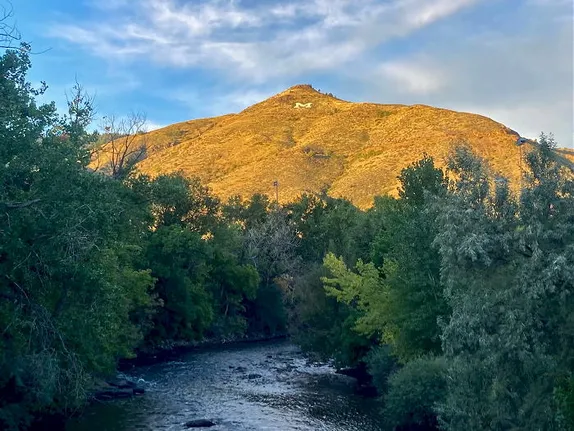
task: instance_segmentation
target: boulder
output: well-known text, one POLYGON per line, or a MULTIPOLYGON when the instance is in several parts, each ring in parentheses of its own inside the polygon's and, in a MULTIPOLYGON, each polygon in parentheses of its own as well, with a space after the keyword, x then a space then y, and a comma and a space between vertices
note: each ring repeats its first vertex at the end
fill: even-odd
POLYGON ((200 428, 211 427, 216 425, 213 421, 205 419, 199 419, 195 420, 192 420, 185 423, 185 427, 188 428, 200 428))
POLYGON ((132 389, 137 387, 136 383, 123 379, 119 380, 115 380, 109 381, 107 383, 111 386, 121 389, 132 389))
POLYGON ((139 387, 136 383, 126 380, 113 380, 111 381, 104 381, 99 383, 94 390, 92 397, 97 400, 104 401, 127 398, 145 393, 145 388, 139 387))
POLYGON ((94 399, 104 401, 110 400, 126 398, 132 397, 134 395, 134 391, 131 389, 125 389, 113 388, 115 389, 103 390, 97 391, 94 395, 94 399))

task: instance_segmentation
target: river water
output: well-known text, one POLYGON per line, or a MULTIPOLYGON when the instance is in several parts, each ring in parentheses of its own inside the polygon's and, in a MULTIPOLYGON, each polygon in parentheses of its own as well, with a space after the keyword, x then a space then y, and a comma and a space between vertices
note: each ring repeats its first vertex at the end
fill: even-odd
POLYGON ((92 405, 82 416, 69 422, 66 431, 102 431, 183 430, 185 422, 196 419, 210 419, 218 425, 207 429, 215 431, 274 430, 374 431, 382 429, 377 400, 360 397, 354 393, 354 379, 336 374, 330 365, 309 362, 296 346, 286 341, 239 345, 223 348, 207 349, 184 354, 176 360, 133 369, 127 376, 138 381, 147 390, 144 395, 133 398, 92 405))

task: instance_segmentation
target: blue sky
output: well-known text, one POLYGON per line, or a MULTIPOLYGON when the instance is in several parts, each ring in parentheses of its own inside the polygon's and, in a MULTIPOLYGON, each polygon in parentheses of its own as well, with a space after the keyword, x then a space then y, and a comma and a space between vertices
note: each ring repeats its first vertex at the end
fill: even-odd
POLYGON ((560 145, 573 147, 573 21, 572 0, 135 0, 13 0, 14 18, 24 39, 31 42, 35 51, 49 50, 33 57, 32 81, 46 80, 50 86, 48 97, 63 107, 65 91, 70 89, 76 79, 95 95, 99 114, 122 116, 132 111, 145 111, 151 128, 186 120, 238 111, 295 84, 307 83, 346 100, 412 104, 419 103, 483 114, 507 125, 525 136, 536 137, 541 131, 554 133, 560 145))

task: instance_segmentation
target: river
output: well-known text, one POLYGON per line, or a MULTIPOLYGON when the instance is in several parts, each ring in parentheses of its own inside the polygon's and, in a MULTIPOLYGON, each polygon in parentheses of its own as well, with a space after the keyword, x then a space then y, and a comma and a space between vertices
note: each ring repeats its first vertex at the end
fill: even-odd
POLYGON ((138 381, 146 390, 146 394, 130 399, 94 404, 80 417, 69 421, 66 431, 102 431, 183 430, 185 422, 197 419, 212 419, 217 425, 207 429, 215 431, 276 430, 372 431, 381 429, 381 419, 377 401, 354 394, 354 379, 334 373, 334 368, 326 364, 311 363, 295 345, 283 341, 239 345, 200 350, 184 354, 172 361, 134 368, 127 376, 138 381))

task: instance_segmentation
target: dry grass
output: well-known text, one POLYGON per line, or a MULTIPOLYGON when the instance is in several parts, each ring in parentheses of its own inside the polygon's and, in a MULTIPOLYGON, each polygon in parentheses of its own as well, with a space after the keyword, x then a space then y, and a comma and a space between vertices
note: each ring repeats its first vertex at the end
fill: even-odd
MULTIPOLYGON (((318 191, 326 186, 332 195, 347 197, 362 208, 370 206, 374 195, 396 192, 398 175, 401 169, 420 158, 426 151, 441 166, 453 143, 465 141, 480 155, 489 161, 493 170, 503 173, 516 183, 519 177, 519 149, 515 144, 518 135, 503 125, 483 116, 418 105, 411 106, 348 102, 317 92, 309 86, 296 86, 238 113, 215 118, 195 120, 176 124, 148 133, 145 137, 150 144, 147 158, 138 165, 139 170, 154 175, 182 170, 188 176, 197 176, 223 199, 235 194, 246 196, 256 193, 274 194, 273 181, 278 178, 280 185, 280 201, 294 200, 302 191, 318 191), (293 108, 296 102, 313 104, 311 108, 293 108)), ((563 155, 574 160, 574 154, 563 155)))

